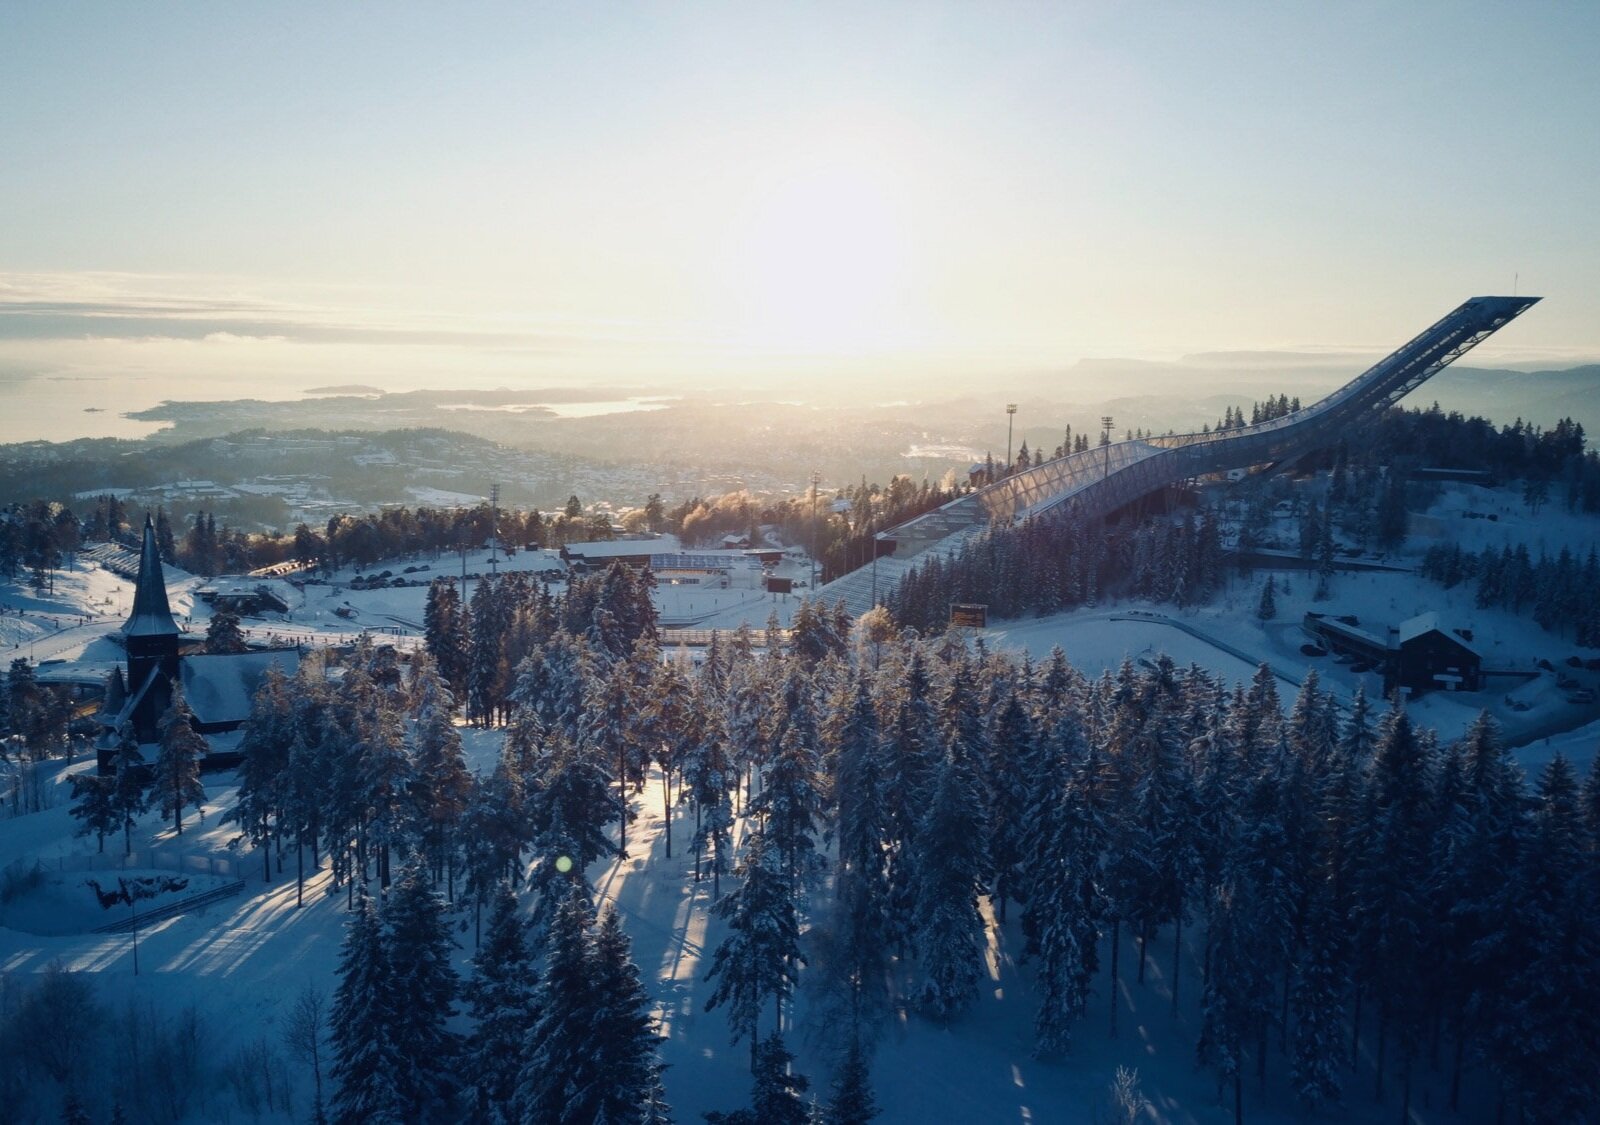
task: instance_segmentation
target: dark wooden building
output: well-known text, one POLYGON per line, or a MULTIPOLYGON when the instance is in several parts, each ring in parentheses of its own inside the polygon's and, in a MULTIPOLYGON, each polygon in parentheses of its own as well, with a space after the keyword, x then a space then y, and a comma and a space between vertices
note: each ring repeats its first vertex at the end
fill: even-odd
POLYGON ((276 666, 288 676, 294 675, 300 661, 297 649, 235 654, 183 654, 183 637, 172 615, 152 522, 147 515, 132 611, 123 629, 127 670, 116 669, 109 678, 99 719, 103 731, 97 747, 101 772, 112 769, 116 747, 126 731, 141 748, 147 761, 152 761, 160 735, 159 722, 172 703, 173 682, 180 681, 195 717, 194 728, 206 737, 211 751, 201 765, 208 769, 228 768, 239 763, 236 734, 247 721, 256 688, 269 666, 276 666))
POLYGON ((1307 633, 1332 651, 1369 664, 1383 675, 1386 696, 1401 687, 1415 695, 1434 690, 1479 691, 1482 685, 1482 655, 1458 633, 1448 631, 1441 627, 1436 613, 1429 612, 1388 627, 1382 635, 1359 627, 1352 619, 1308 612, 1302 624, 1307 633))

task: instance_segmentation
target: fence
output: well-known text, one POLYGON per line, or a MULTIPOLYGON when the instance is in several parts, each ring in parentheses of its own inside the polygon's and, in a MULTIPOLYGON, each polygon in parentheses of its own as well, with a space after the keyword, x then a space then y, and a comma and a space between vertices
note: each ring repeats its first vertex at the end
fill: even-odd
POLYGON ((140 870, 168 871, 179 874, 207 875, 236 880, 243 878, 243 869, 238 857, 213 855, 205 853, 179 853, 137 849, 125 856, 119 852, 76 854, 36 860, 41 870, 58 872, 140 870))

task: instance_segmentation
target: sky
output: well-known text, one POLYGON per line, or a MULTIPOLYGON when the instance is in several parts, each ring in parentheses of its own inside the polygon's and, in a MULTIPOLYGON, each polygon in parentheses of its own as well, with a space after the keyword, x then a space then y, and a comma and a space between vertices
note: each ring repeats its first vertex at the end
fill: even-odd
POLYGON ((777 394, 803 374, 927 373, 930 386, 1109 357, 1165 359, 1210 352, 1390 350, 1470 295, 1519 291, 1547 299, 1473 358, 1559 366, 1600 356, 1600 67, 1600 5, 1589 3, 1140 4, 1136 3, 135 4, 19 1, 0 5, 0 381, 138 376, 178 381, 204 399, 243 385, 265 395, 332 379, 395 386, 647 379, 659 386, 728 374, 777 394))

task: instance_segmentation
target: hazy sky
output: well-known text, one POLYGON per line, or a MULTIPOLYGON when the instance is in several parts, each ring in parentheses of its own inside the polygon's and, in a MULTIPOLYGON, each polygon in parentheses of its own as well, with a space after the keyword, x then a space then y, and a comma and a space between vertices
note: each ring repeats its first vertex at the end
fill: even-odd
POLYGON ((799 368, 997 371, 1103 356, 1169 357, 1210 350, 1394 347, 1469 295, 1522 289, 1548 299, 1476 358, 1567 360, 1600 356, 1600 3, 904 4, 201 4, 10 2, 0 8, 0 377, 125 366, 250 380, 461 376, 475 382, 738 370, 779 382, 799 368))

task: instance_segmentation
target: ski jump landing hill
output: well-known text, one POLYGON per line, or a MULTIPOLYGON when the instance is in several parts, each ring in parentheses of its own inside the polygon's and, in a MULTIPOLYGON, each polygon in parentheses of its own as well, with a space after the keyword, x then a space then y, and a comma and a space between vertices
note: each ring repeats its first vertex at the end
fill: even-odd
POLYGON ((1350 423, 1379 414, 1537 302, 1539 297, 1485 297, 1471 298, 1358 377, 1321 400, 1283 417, 1241 428, 1122 441, 1057 458, 985 486, 935 510, 880 533, 878 539, 894 546, 868 565, 819 587, 816 595, 830 603, 841 600, 853 616, 882 601, 912 567, 929 554, 952 555, 991 527, 1009 525, 1032 519, 1100 519, 1138 499, 1176 483, 1211 474, 1260 466, 1275 467, 1333 442, 1350 423))

